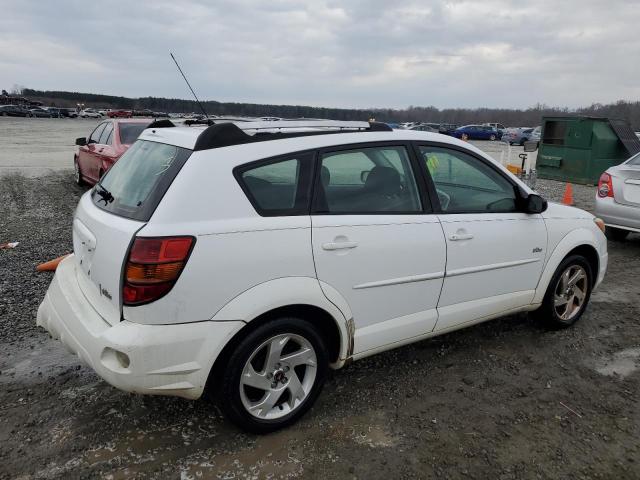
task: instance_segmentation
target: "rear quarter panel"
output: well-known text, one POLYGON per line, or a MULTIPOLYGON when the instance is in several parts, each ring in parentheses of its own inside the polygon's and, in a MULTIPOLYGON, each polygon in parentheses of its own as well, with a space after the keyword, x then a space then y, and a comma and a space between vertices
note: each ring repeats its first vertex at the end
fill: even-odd
POLYGON ((124 319, 142 323, 164 324, 210 320, 224 306, 237 296, 255 286, 278 278, 289 277, 316 278, 311 249, 311 225, 309 216, 275 217, 260 217, 255 211, 232 174, 234 162, 225 161, 225 149, 220 148, 213 151, 194 153, 171 186, 148 224, 139 232, 138 236, 192 235, 196 237, 196 244, 184 270, 174 288, 164 297, 147 305, 123 308, 124 319))

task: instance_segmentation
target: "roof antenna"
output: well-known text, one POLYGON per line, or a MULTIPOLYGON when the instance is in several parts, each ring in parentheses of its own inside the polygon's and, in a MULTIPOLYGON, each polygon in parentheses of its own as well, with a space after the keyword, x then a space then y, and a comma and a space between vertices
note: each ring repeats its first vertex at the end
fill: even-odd
POLYGON ((209 117, 194 91, 178 63, 172 52, 170 52, 171 57, 176 65, 179 71, 183 77, 193 95, 196 100, 196 101, 203 113, 205 117, 205 118, 209 119, 209 117))

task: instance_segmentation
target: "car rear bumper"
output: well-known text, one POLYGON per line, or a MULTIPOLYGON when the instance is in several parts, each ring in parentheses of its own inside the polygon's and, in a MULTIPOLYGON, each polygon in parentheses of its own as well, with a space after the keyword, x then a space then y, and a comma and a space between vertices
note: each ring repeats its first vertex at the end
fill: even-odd
POLYGON ((199 398, 202 394, 212 365, 224 346, 245 323, 240 321, 219 322, 209 321, 169 325, 143 325, 125 321, 112 326, 105 321, 84 297, 76 279, 73 256, 69 256, 60 263, 43 302, 38 309, 37 323, 65 345, 67 349, 91 366, 101 377, 116 388, 135 393, 178 396, 191 399, 199 398))
POLYGON ((596 195, 595 210, 595 215, 603 220, 607 226, 640 232, 640 208, 633 206, 621 204, 616 202, 610 197, 602 198, 596 195))

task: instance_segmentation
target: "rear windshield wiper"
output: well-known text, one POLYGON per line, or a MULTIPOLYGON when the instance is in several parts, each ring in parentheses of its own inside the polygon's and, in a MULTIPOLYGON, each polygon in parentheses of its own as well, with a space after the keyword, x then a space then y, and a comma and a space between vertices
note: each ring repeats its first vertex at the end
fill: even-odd
POLYGON ((112 194, 104 187, 99 183, 97 184, 96 185, 96 191, 100 196, 102 201, 104 201, 106 205, 114 201, 114 198, 112 194))

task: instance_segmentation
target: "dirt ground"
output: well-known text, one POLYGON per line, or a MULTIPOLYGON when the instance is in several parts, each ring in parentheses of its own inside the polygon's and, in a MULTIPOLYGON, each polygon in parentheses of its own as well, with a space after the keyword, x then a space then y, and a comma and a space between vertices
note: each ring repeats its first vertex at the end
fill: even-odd
MULTIPOLYGON (((354 478, 545 479, 572 478, 640 479, 640 235, 633 235, 624 243, 610 243, 610 270, 581 321, 573 329, 549 332, 524 315, 503 318, 362 360, 331 374, 315 407, 295 427, 267 436, 248 435, 231 426, 210 404, 171 398, 138 396, 118 391, 99 379, 91 370, 35 326, 36 311, 52 275, 35 273, 35 264, 70 251, 72 214, 82 191, 72 183, 71 172, 63 163, 43 176, 18 166, 0 173, 0 242, 20 241, 18 248, 0 251, 0 478, 181 478, 318 478, 335 479, 354 478)), ((576 203, 591 209, 594 189, 576 188, 576 203)), ((540 191, 552 197, 561 193, 562 187, 552 182, 540 182, 540 191)))

